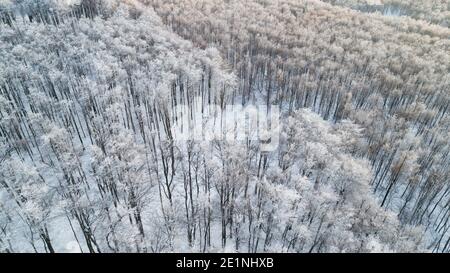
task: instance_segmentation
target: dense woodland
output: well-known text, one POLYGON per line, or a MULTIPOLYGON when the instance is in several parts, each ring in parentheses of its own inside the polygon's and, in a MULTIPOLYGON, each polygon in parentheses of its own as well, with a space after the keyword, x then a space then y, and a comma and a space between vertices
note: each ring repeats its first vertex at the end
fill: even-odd
POLYGON ((450 143, 449 139, 450 33, 448 26, 448 1, 439 1, 439 8, 426 8, 408 1, 383 1, 373 4, 366 1, 265 0, 40 0, 0 0, 0 252, 273 252, 450 252, 450 143), (203 109, 210 103, 224 108, 227 104, 279 106, 281 110, 280 140, 276 151, 262 151, 259 141, 195 140, 178 141, 171 128, 177 121, 173 111, 177 105, 188 105, 191 110, 203 109), (399 5, 403 14, 373 10, 373 5, 399 5))

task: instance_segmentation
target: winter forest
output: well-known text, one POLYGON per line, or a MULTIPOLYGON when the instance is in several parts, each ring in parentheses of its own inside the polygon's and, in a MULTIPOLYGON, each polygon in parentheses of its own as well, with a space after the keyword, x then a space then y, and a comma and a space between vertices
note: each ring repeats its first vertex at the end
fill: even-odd
MULTIPOLYGON (((450 253, 450 0, 95 0, 0 0, 0 252, 74 252, 93 253, 138 252, 295 252, 419 252, 450 253), (173 129, 175 124, 187 129, 202 123, 206 129, 229 122, 218 113, 230 106, 256 106, 266 110, 278 108, 279 122, 269 122, 267 126, 277 132, 274 149, 263 149, 262 142, 275 141, 275 136, 260 140, 248 136, 238 139, 201 137, 181 139, 173 129), (180 104, 187 109, 182 118, 176 112, 180 104)), ((237 117, 251 124, 251 112, 237 117)))

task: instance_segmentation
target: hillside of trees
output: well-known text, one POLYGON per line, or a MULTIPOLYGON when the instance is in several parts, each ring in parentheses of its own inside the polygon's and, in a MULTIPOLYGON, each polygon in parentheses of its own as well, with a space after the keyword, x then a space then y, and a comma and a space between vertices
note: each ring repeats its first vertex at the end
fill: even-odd
POLYGON ((0 10, 0 252, 310 252, 450 252, 450 108, 450 30, 448 26, 448 0, 430 8, 411 1, 388 0, 373 4, 365 1, 264 0, 1 0, 0 10), (180 139, 173 126, 189 127, 193 123, 206 123, 208 128, 226 122, 216 113, 230 105, 258 106, 263 109, 280 108, 280 125, 270 127, 279 130, 278 144, 274 150, 265 151, 258 140, 247 138, 237 141, 225 139, 180 139), (369 5, 402 6, 402 16, 392 16, 380 10, 368 10, 369 5), (176 115, 179 105, 188 107, 187 124, 176 115))
POLYGON ((327 2, 336 5, 350 8, 365 12, 379 12, 385 15, 392 16, 407 16, 415 19, 422 20, 435 24, 441 25, 446 27, 450 27, 450 0, 322 0, 322 2, 327 2))

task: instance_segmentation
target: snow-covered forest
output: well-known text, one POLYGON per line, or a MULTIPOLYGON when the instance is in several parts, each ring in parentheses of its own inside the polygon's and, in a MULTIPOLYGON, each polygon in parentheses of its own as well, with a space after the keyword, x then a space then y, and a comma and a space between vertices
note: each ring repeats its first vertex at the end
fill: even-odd
POLYGON ((0 0, 0 252, 81 252, 86 253, 135 252, 450 252, 450 0, 444 0, 144 0, 0 0), (279 108, 279 122, 269 124, 277 132, 275 149, 263 149, 265 141, 249 137, 234 141, 227 138, 180 138, 173 126, 188 128, 194 123, 206 125, 207 129, 228 122, 217 113, 231 105, 247 107, 256 105, 265 109, 279 108), (181 120, 177 114, 177 106, 185 106, 188 112, 181 120))

